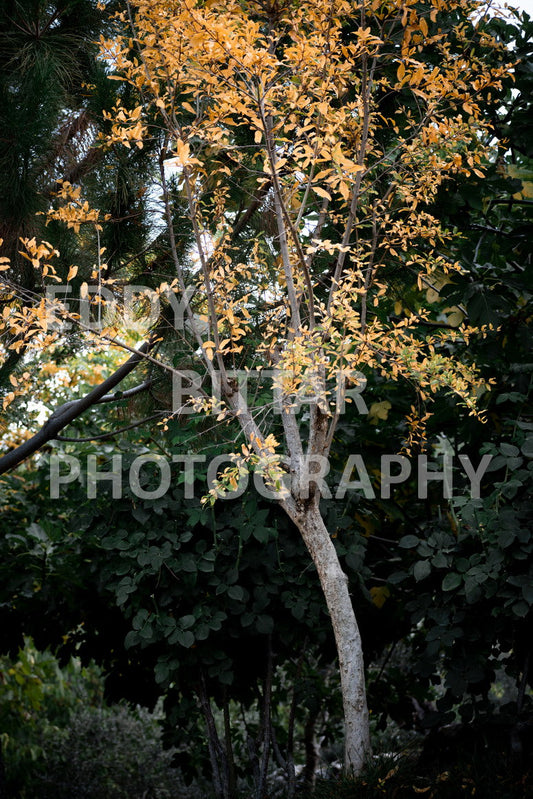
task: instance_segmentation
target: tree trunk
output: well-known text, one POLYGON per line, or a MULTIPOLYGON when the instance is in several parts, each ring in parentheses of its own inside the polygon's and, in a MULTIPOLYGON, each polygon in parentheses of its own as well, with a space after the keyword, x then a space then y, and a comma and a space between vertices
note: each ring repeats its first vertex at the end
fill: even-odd
POLYGON ((366 696, 363 654, 360 635, 348 588, 348 580, 342 569, 334 546, 319 509, 317 497, 299 502, 291 498, 281 503, 298 528, 316 567, 331 619, 336 642, 341 682, 345 727, 345 753, 344 768, 347 773, 358 774, 370 755, 369 723, 366 696))
POLYGON ((318 751, 315 733, 315 726, 318 715, 318 709, 309 710, 309 713, 304 728, 305 765, 303 772, 303 780, 304 788, 311 793, 315 788, 318 759, 318 751))

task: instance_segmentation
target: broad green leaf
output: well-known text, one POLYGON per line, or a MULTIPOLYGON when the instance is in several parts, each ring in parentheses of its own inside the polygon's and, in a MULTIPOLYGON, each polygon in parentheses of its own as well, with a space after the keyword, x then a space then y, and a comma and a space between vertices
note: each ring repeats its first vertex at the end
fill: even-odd
POLYGON ((445 576, 442 582, 442 587, 443 591, 451 591, 458 587, 462 583, 462 579, 461 575, 455 572, 451 572, 445 576))

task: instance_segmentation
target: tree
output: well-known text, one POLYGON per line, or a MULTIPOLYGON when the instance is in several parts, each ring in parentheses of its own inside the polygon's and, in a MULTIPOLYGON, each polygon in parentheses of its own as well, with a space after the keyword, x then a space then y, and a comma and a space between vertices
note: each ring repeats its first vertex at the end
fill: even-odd
MULTIPOLYGON (((439 188, 452 175, 482 174, 484 121, 477 98, 490 99, 506 69, 477 2, 428 3, 258 2, 215 2, 129 4, 121 19, 131 25, 131 36, 118 36, 102 44, 108 58, 140 96, 140 105, 128 110, 117 98, 109 143, 141 148, 158 125, 174 155, 161 165, 161 180, 172 260, 159 294, 179 300, 186 320, 173 339, 167 334, 157 356, 145 351, 139 355, 171 372, 180 390, 173 412, 179 415, 184 395, 192 395, 193 406, 240 430, 242 447, 210 490, 210 499, 235 488, 248 468, 257 473, 300 532, 315 565, 330 614, 337 646, 345 717, 345 764, 348 771, 359 772, 370 750, 362 645, 347 582, 320 508, 330 453, 351 380, 357 394, 363 389, 362 372, 374 370, 387 379, 405 381, 415 404, 442 390, 455 392, 475 413, 475 393, 480 384, 474 369, 448 356, 448 339, 472 336, 474 329, 443 330, 423 307, 398 321, 394 306, 407 286, 421 289, 459 267, 445 253, 444 243, 450 235, 430 212, 439 188), (254 401, 244 383, 270 379, 276 399, 254 401), (192 232, 193 248, 179 257, 174 226, 175 217, 192 232), (248 239, 253 215, 262 213, 263 231, 248 239), (191 370, 202 372, 202 386, 191 384, 191 370), (309 411, 297 418, 303 404, 309 411)), ((64 186, 65 205, 51 214, 75 226, 91 220, 71 186, 64 186)), ((39 340, 48 324, 42 307, 39 316, 17 320, 19 335, 39 340)), ((50 273, 51 251, 28 244, 30 260, 50 273)), ((108 329, 95 340, 124 344, 108 329)), ((421 425, 414 407, 410 422, 414 439, 421 425)), ((352 473, 344 473, 338 498, 344 496, 352 473)), ((107 283, 98 260, 98 286, 107 283)))
MULTIPOLYGON (((1 220, 0 235, 4 240, 5 253, 14 260, 13 268, 24 269, 24 261, 18 257, 19 237, 41 231, 36 212, 44 210, 57 178, 77 180, 91 168, 95 159, 94 151, 86 146, 93 120, 88 107, 86 85, 95 80, 102 69, 97 60, 97 48, 93 39, 103 30, 103 16, 92 2, 78 0, 65 6, 33 0, 17 3, 6 0, 0 7, 1 74, 0 91, 2 106, 0 121, 3 131, 0 153, 0 166, 4 180, 0 197, 1 220)), ((34 284, 35 274, 27 269, 28 288, 34 284)))
MULTIPOLYGON (((379 555, 368 566, 384 599, 381 627, 393 624, 397 633, 391 652, 400 641, 404 653, 401 671, 392 670, 372 684, 373 708, 409 726, 414 723, 423 730, 449 724, 459 719, 468 727, 473 744, 461 754, 469 759, 492 746, 508 750, 520 776, 532 721, 526 686, 531 683, 530 650, 532 608, 531 575, 531 460, 532 456, 531 363, 531 298, 527 287, 531 284, 531 169, 521 123, 531 110, 531 22, 525 13, 520 20, 492 19, 489 31, 513 50, 516 59, 512 74, 504 82, 497 112, 488 107, 484 113, 494 116, 492 151, 484 178, 457 176, 441 191, 436 208, 440 219, 458 230, 450 251, 465 267, 429 296, 437 318, 452 324, 458 315, 467 315, 471 323, 495 325, 487 337, 453 344, 457 360, 475 362, 490 386, 479 399, 488 416, 485 424, 464 412, 451 397, 441 397, 433 404, 433 415, 427 426, 429 445, 468 455, 473 463, 490 455, 480 497, 470 497, 460 468, 454 475, 454 495, 447 499, 433 489, 424 502, 416 502, 416 486, 405 481, 390 499, 366 503, 366 524, 370 531, 369 550, 379 555), (411 696, 418 702, 415 715, 411 696)), ((385 387, 392 406, 387 419, 380 419, 376 439, 401 439, 401 403, 389 385, 385 387)), ((368 471, 379 465, 379 448, 374 454, 367 434, 368 471)), ((460 747, 461 725, 455 724, 457 754, 460 747)), ((435 756, 442 738, 432 737, 435 756)), ((414 297, 404 296, 403 305, 412 307, 414 297)), ((441 769, 448 765, 442 752, 441 769)))
MULTIPOLYGON (((125 148, 98 148, 98 137, 109 125, 102 112, 113 106, 116 85, 108 80, 106 67, 98 57, 97 38, 105 32, 109 36, 114 26, 93 0, 75 0, 66 4, 26 0, 20 3, 7 0, 0 4, 0 125, 2 132, 0 143, 0 237, 3 241, 2 257, 11 259, 10 280, 17 284, 17 299, 9 292, 0 298, 2 310, 16 302, 18 308, 31 307, 46 290, 35 269, 22 253, 21 239, 46 239, 60 254, 56 264, 58 276, 64 281, 74 262, 78 267, 80 278, 90 279, 94 258, 94 245, 91 237, 79 237, 62 225, 49 221, 45 215, 64 180, 81 184, 90 200, 111 216, 100 243, 106 247, 110 273, 116 261, 137 258, 136 267, 146 244, 146 199, 143 190, 152 161, 150 148, 130 154, 125 148)), ((7 331, 0 345, 0 385, 4 391, 11 376, 21 370, 26 349, 7 331)), ((123 87, 122 102, 129 103, 129 87, 123 87)), ((71 351, 68 339, 62 355, 71 351)), ((74 334, 74 349, 78 342, 74 334)))
POLYGON ((444 509, 439 521, 434 514, 429 524, 421 517, 400 544, 412 557, 408 576, 405 564, 391 575, 391 590, 402 595, 419 627, 416 668, 423 677, 435 675, 437 659, 442 671, 442 694, 433 713, 428 715, 426 725, 450 723, 458 710, 465 725, 473 720, 498 731, 503 741, 507 737, 512 760, 521 767, 531 723, 531 709, 526 690, 531 683, 530 647, 533 598, 531 566, 532 468, 533 447, 531 393, 531 286, 532 254, 531 153, 524 138, 523 120, 531 113, 532 22, 525 13, 510 20, 492 19, 490 32, 514 51, 516 60, 512 77, 505 81, 500 107, 493 113, 496 138, 492 143, 493 155, 484 179, 476 181, 457 180, 440 205, 440 213, 461 230, 453 249, 468 271, 453 278, 436 299, 445 314, 458 307, 475 323, 492 323, 495 329, 483 340, 475 341, 459 357, 474 359, 483 374, 494 381, 483 400, 487 410, 487 424, 482 425, 451 407, 441 407, 437 428, 454 450, 491 456, 485 488, 480 497, 457 496, 444 509), (505 702, 488 692, 496 676, 505 683, 505 702))

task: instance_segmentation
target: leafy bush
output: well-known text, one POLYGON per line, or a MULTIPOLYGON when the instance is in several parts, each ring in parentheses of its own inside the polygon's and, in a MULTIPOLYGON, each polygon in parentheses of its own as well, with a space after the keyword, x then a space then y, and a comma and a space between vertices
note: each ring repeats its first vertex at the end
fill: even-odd
POLYGON ((67 724, 71 714, 75 708, 101 704, 103 700, 103 678, 96 666, 83 667, 79 660, 73 658, 67 665, 61 668, 56 658, 49 652, 41 652, 36 649, 31 639, 27 638, 15 661, 5 656, 0 658, 0 741, 5 762, 7 784, 12 794, 18 795, 22 785, 29 786, 36 766, 43 758, 43 736, 48 727, 61 727, 67 724))
POLYGON ((41 799, 104 799, 164 799, 177 797, 177 773, 171 768, 172 752, 163 750, 161 739, 161 729, 153 715, 144 709, 132 710, 126 706, 116 705, 110 708, 79 708, 74 711, 66 728, 49 728, 44 745, 45 771, 38 779, 38 794, 41 799))
POLYGON ((26 640, 15 661, 5 657, 0 658, 0 739, 6 775, 6 789, 14 799, 123 799, 178 799, 177 771, 171 767, 173 752, 163 750, 158 715, 141 708, 133 709, 125 705, 106 706, 103 699, 103 675, 95 665, 84 667, 75 657, 63 668, 50 652, 38 652, 30 638, 26 640))

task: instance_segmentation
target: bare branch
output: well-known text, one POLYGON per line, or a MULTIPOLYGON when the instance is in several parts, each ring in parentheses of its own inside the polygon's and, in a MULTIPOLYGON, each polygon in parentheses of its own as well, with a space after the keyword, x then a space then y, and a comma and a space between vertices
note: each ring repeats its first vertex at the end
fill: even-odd
POLYGON ((57 433, 88 409, 95 405, 139 365, 152 347, 156 344, 154 340, 146 342, 120 367, 116 371, 84 397, 66 403, 56 410, 33 437, 8 453, 0 459, 0 475, 14 468, 37 451, 48 442, 55 439, 57 433))
POLYGON ((55 440, 62 442, 85 443, 100 440, 108 440, 148 422, 152 421, 166 414, 165 410, 157 413, 114 431, 109 432, 86 437, 74 437, 56 436, 55 440))

